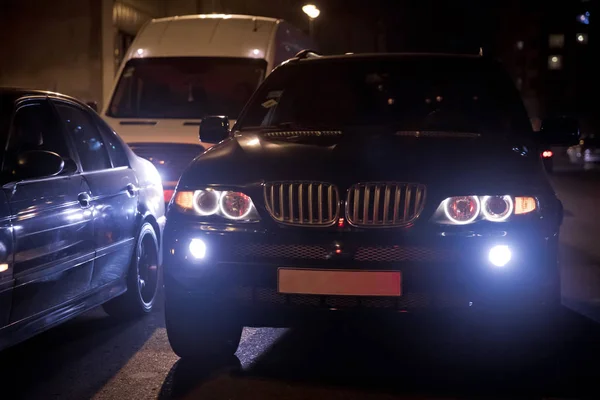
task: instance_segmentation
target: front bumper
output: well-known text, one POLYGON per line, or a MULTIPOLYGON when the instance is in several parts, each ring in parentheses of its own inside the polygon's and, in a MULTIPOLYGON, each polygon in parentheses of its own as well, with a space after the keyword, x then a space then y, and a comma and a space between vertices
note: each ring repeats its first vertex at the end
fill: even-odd
POLYGON ((222 309, 234 314, 248 326, 262 326, 287 325, 298 317, 321 315, 326 312, 365 314, 420 312, 498 307, 504 309, 544 305, 553 295, 559 283, 557 259, 557 235, 537 228, 454 235, 442 232, 370 231, 337 232, 306 229, 280 229, 273 231, 253 231, 239 228, 217 229, 194 223, 168 219, 165 237, 165 284, 167 300, 193 309, 199 306, 222 309), (397 271, 401 273, 402 295, 398 297, 337 296, 278 293, 278 269, 282 267, 315 269, 397 271), (494 267, 488 260, 489 249, 496 245, 507 245, 512 251, 512 260, 504 267, 494 267), (201 239, 206 246, 205 259, 195 260, 188 249, 191 239, 201 239))

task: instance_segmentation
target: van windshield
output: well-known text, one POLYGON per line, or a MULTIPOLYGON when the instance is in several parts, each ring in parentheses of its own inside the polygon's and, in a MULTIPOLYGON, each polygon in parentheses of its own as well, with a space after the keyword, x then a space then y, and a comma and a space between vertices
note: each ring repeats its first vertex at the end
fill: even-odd
POLYGON ((124 68, 106 115, 117 118, 153 118, 200 119, 208 115, 224 115, 235 119, 252 94, 264 77, 267 65, 265 60, 245 58, 205 57, 166 57, 162 58, 142 58, 129 60, 124 68))

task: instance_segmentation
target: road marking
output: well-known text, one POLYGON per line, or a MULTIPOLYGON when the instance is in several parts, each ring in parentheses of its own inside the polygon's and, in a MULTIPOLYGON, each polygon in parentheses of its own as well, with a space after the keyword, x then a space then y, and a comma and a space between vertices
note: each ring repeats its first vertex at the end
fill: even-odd
POLYGON ((155 399, 163 383, 172 367, 179 358, 172 351, 169 345, 165 328, 157 328, 153 334, 122 368, 97 392, 93 398, 97 400, 104 399, 111 399, 115 398, 115 390, 118 390, 118 399, 155 399), (124 385, 123 382, 131 382, 134 384, 128 384, 124 385))

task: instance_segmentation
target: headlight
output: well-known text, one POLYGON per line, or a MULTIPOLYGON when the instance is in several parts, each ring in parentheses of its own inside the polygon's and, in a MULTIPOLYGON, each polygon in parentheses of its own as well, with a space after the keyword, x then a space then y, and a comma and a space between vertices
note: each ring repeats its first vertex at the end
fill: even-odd
POLYGON ((194 209, 199 215, 206 216, 213 215, 219 212, 220 200, 222 196, 221 192, 216 191, 208 189, 209 190, 199 190, 194 192, 193 197, 193 205, 194 209))
POLYGON ((179 191, 175 193, 174 205, 179 211, 205 217, 213 217, 244 222, 254 222, 260 219, 252 200, 249 196, 241 192, 235 191, 220 191, 212 189, 203 189, 205 190, 187 191, 179 191))
POLYGON ((219 205, 222 212, 227 218, 237 220, 242 220, 248 216, 254 208, 254 206, 250 197, 240 192, 224 192, 220 199, 219 205))
POLYGON ((463 197, 452 197, 445 200, 443 204, 445 214, 449 221, 455 224, 466 224, 471 223, 480 215, 481 206, 479 198, 475 196, 465 196, 463 197))
POLYGON ((509 196, 484 196, 482 202, 482 209, 483 215, 487 220, 496 222, 500 222, 504 221, 510 217, 513 212, 514 206, 512 198, 509 196))
POLYGON ((482 219, 493 222, 504 222, 510 219, 511 216, 515 215, 531 213, 537 209, 537 200, 533 197, 514 197, 507 195, 501 196, 458 196, 445 199, 440 205, 432 218, 433 222, 442 224, 459 225, 470 224, 482 219))

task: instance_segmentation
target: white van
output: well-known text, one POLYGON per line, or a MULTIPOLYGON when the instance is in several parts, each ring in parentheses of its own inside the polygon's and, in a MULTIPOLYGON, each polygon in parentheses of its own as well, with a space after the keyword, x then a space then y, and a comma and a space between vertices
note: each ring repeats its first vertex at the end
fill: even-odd
POLYGON ((234 121, 251 94, 274 67, 304 49, 315 49, 312 41, 298 29, 283 20, 256 16, 208 14, 173 17, 152 20, 141 29, 131 46, 121 66, 111 94, 102 111, 102 116, 136 153, 154 163, 162 175, 166 201, 170 200, 174 187, 182 172, 192 159, 211 144, 200 145, 198 133, 201 118, 210 115, 225 115, 234 121))

